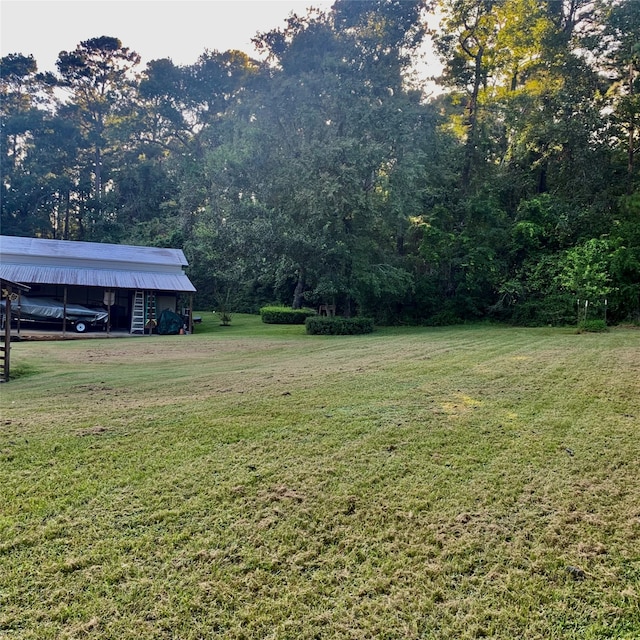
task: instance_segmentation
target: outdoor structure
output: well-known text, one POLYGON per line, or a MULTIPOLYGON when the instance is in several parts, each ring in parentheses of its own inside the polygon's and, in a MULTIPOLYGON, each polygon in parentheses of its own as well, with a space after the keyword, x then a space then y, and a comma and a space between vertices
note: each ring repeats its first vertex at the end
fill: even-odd
POLYGON ((0 382, 7 382, 10 377, 10 360, 11 338, 10 323, 7 319, 11 317, 11 305, 19 299, 21 293, 29 290, 30 287, 1 278, 0 279, 0 301, 3 305, 0 309, 0 313, 2 333, 2 340, 0 346, 0 382))
POLYGON ((29 302, 41 302, 53 316, 57 305, 63 335, 69 327, 83 332, 89 324, 77 314, 83 311, 94 311, 93 320, 103 322, 105 331, 118 330, 138 334, 154 332, 163 311, 182 316, 187 331, 193 331, 193 295, 195 288, 183 270, 188 264, 182 250, 176 249, 4 236, 0 236, 0 277, 8 281, 29 286, 29 302))

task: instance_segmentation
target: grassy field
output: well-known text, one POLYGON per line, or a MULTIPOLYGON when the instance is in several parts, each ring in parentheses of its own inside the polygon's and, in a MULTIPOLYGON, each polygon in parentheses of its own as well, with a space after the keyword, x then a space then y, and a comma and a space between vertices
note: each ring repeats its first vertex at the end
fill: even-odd
POLYGON ((263 326, 257 317, 234 315, 231 327, 220 327, 207 315, 195 335, 16 343, 11 356, 18 377, 0 388, 0 639, 90 639, 320 639, 640 638, 640 330, 578 335, 570 330, 487 327, 379 330, 367 337, 306 337, 303 327, 263 326))

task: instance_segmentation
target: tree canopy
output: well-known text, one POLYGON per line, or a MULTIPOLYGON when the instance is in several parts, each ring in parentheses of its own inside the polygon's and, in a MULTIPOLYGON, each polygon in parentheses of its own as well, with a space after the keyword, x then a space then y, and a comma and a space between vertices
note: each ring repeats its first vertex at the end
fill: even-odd
POLYGON ((384 322, 444 323, 489 318, 522 323, 554 323, 574 319, 578 298, 608 299, 609 317, 618 320, 640 318, 640 207, 638 153, 640 118, 640 14, 637 3, 611 0, 336 0, 331 10, 291 14, 282 27, 254 36, 258 59, 239 51, 206 50, 192 65, 177 66, 169 58, 153 60, 141 69, 139 56, 114 36, 93 37, 58 55, 57 73, 40 74, 34 57, 17 52, 0 59, 2 184, 0 219, 3 234, 182 247, 188 255, 202 306, 221 300, 247 311, 273 301, 299 306, 333 303, 346 315, 364 313, 384 322), (442 63, 438 92, 427 96, 425 80, 416 79, 414 65, 428 40, 442 63))

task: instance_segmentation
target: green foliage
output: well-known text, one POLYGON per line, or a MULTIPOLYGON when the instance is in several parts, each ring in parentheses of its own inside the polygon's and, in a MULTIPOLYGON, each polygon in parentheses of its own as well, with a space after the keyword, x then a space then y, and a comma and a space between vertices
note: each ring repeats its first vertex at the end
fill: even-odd
POLYGON ((575 297, 569 294, 555 293, 542 296, 534 295, 518 301, 513 304, 508 314, 498 319, 507 320, 512 324, 522 326, 563 326, 574 325, 576 321, 575 297))
POLYGON ((269 324, 304 324, 306 319, 317 314, 315 310, 308 308, 293 309, 288 307, 280 306, 265 306, 260 309, 260 315, 263 322, 269 324))
POLYGON ((238 51, 204 51, 193 64, 177 66, 168 58, 150 61, 141 73, 134 73, 140 57, 111 35, 84 40, 74 50, 60 52, 56 74, 41 74, 33 57, 15 53, 0 59, 0 225, 4 234, 184 248, 202 307, 253 312, 274 299, 296 307, 333 301, 348 315, 360 314, 386 324, 418 323, 445 324, 490 318, 520 324, 566 324, 575 318, 574 300, 608 299, 607 317, 613 321, 640 321, 640 251, 637 144, 640 107, 640 58, 637 40, 638 2, 540 2, 536 0, 338 0, 328 12, 310 10, 255 38, 263 62, 238 51), (440 95, 431 96, 410 69, 427 30, 426 14, 436 9, 442 24, 431 36, 443 64, 440 95))
POLYGON ((333 317, 319 316, 307 318, 305 322, 307 335, 360 335, 370 333, 374 330, 374 323, 372 318, 362 317, 347 318, 338 316, 333 317))
POLYGON ((561 286, 566 290, 574 292, 581 299, 592 299, 605 297, 611 293, 611 278, 609 273, 610 253, 609 242, 604 239, 591 239, 566 251, 562 264, 562 270, 558 278, 561 286))
POLYGON ((427 326, 452 326, 460 324, 464 322, 455 312, 454 310, 446 308, 428 317, 423 323, 427 326))
POLYGON ((602 320, 594 319, 587 319, 579 322, 578 327, 578 332, 583 333, 587 332, 592 333, 600 333, 608 331, 608 327, 606 321, 602 320))
POLYGON ((640 192, 631 196, 622 198, 620 203, 621 207, 620 216, 613 229, 611 240, 612 251, 611 255, 610 270, 612 281, 615 285, 610 297, 611 301, 612 317, 619 321, 640 322, 640 192))
POLYGON ((373 318, 377 323, 386 324, 393 324, 398 314, 397 308, 412 296, 414 285, 413 275, 405 269, 399 268, 389 265, 380 264, 370 266, 368 270, 363 270, 359 276, 354 291, 354 296, 361 314, 373 318))

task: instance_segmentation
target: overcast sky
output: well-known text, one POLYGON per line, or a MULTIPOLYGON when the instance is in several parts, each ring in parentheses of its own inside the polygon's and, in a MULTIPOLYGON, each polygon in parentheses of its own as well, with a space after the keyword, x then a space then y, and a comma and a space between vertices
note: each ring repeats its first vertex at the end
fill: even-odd
POLYGON ((142 55, 142 68, 149 60, 170 57, 176 65, 193 64, 206 49, 223 51, 234 48, 255 56, 251 38, 257 33, 284 26, 284 21, 292 11, 303 14, 308 6, 314 6, 327 11, 334 0, 0 0, 0 49, 2 56, 12 53, 33 54, 40 71, 54 71, 59 51, 73 50, 81 41, 104 35, 119 38, 124 46, 142 55))

